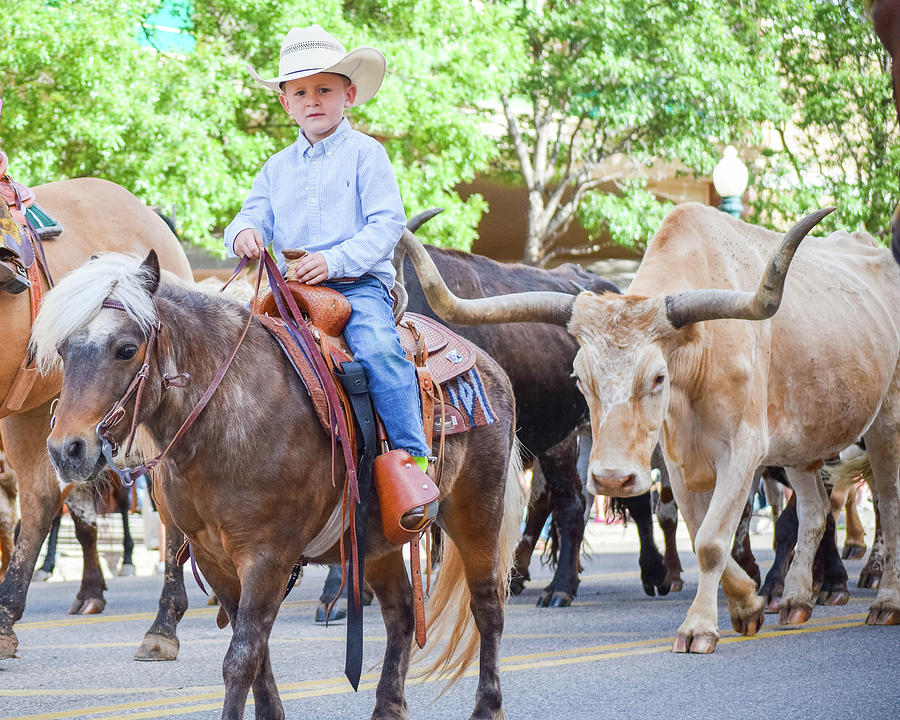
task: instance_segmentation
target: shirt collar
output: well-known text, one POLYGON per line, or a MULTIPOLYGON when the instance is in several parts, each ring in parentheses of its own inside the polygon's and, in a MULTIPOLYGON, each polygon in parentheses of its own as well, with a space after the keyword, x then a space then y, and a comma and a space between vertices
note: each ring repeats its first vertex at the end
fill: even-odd
POLYGON ((299 133, 298 142, 303 156, 309 156, 314 153, 323 153, 330 157, 349 134, 351 129, 348 121, 345 116, 339 123, 337 128, 331 135, 315 144, 310 144, 301 127, 299 133), (318 146, 322 146, 320 150, 318 146))

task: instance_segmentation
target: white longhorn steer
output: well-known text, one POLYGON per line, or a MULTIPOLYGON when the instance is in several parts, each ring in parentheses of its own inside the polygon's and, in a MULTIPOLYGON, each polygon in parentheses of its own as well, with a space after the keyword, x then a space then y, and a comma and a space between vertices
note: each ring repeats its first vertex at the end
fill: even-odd
MULTIPOLYGON (((717 641, 717 587, 721 578, 734 630, 751 636, 763 623, 763 600, 757 596, 754 583, 730 556, 729 548, 757 466, 784 465, 798 499, 799 535, 793 563, 786 579, 780 615, 781 623, 805 623, 812 611, 811 565, 824 526, 828 500, 816 472, 821 462, 863 436, 869 450, 889 554, 882 582, 867 620, 868 624, 900 624, 900 559, 898 551, 900 440, 900 270, 887 249, 879 248, 869 234, 840 232, 799 242, 830 209, 810 214, 784 236, 743 222, 709 207, 687 204, 671 211, 650 243, 634 281, 624 296, 583 292, 575 298, 547 293, 530 293, 467 301, 450 295, 435 272, 422 283, 436 312, 454 323, 533 321, 565 323, 581 345, 574 363, 575 376, 590 408, 593 439, 588 481, 591 492, 619 496, 643 494, 650 486, 650 457, 658 439, 662 440, 675 497, 689 527, 701 572, 697 594, 674 641, 675 652, 712 653, 717 641)), ((423 260, 413 236, 403 236, 421 278, 423 260)))

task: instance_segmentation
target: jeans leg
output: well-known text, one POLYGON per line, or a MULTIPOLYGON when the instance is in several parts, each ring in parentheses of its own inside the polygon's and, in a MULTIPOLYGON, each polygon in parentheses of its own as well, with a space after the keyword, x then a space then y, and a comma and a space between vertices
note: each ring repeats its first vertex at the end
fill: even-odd
POLYGON ((374 407, 383 421, 389 440, 395 449, 403 449, 415 456, 428 456, 432 450, 426 445, 422 423, 418 387, 414 366, 406 357, 393 321, 391 297, 378 279, 366 277, 356 282, 333 285, 350 300, 353 311, 344 332, 348 345, 365 370, 374 407))

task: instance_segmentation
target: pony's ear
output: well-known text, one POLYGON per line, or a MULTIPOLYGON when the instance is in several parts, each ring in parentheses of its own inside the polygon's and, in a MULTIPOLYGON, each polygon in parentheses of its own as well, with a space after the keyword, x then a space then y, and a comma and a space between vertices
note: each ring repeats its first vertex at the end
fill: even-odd
POLYGON ((145 270, 147 279, 146 288, 150 295, 154 295, 159 287, 160 277, 160 267, 157 254, 152 248, 142 263, 141 267, 145 270))

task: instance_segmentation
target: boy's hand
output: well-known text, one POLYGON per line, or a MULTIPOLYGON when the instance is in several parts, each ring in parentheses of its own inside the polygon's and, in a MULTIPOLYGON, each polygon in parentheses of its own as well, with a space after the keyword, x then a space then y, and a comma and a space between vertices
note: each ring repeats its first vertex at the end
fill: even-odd
POLYGON ((264 246, 261 236, 258 230, 251 228, 245 228, 236 235, 233 246, 234 253, 239 257, 254 258, 259 258, 263 250, 264 246))
POLYGON ((319 284, 328 278, 329 271, 326 259, 320 251, 306 256, 294 264, 293 268, 299 282, 311 285, 319 284))

